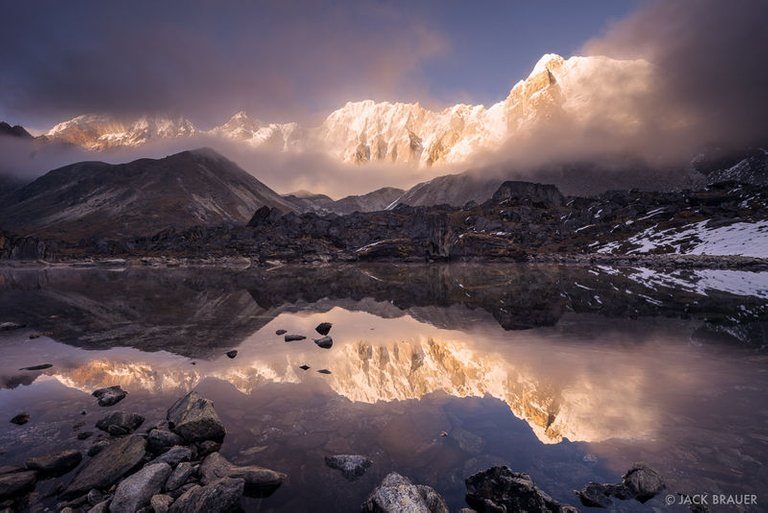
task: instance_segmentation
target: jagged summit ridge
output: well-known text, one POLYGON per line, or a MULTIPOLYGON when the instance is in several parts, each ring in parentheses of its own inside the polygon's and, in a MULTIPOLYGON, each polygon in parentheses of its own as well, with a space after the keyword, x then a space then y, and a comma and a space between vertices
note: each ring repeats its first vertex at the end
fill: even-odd
POLYGON ((256 147, 263 147, 285 152, 311 150, 324 152, 341 161, 353 163, 384 162, 425 166, 463 163, 478 153, 497 149, 504 143, 550 120, 580 125, 599 124, 607 130, 632 130, 638 117, 633 99, 648 92, 652 85, 650 64, 641 60, 618 60, 605 57, 571 57, 566 59, 556 54, 546 54, 536 64, 528 77, 516 83, 504 99, 490 106, 459 104, 433 111, 418 103, 351 101, 329 114, 319 126, 308 128, 295 123, 273 123, 261 121, 241 110, 223 124, 208 130, 199 130, 188 120, 145 116, 130 122, 121 122, 105 115, 83 115, 56 125, 46 134, 49 138, 74 143, 91 150, 102 150, 123 146, 138 146, 154 140, 201 135, 219 137, 256 147))

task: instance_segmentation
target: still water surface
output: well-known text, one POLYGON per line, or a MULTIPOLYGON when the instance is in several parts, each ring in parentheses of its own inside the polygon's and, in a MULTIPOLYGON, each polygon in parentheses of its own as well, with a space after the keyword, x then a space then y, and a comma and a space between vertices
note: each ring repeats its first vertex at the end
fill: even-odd
MULTIPOLYGON (((654 270, 542 266, 413 266, 379 265, 239 271, 203 269, 131 269, 122 271, 58 269, 0 271, 0 320, 27 324, 24 329, 0 333, 0 464, 20 463, 29 457, 72 446, 86 451, 94 439, 78 440, 105 412, 89 394, 96 388, 119 384, 130 393, 116 408, 144 414, 147 426, 164 418, 166 408, 191 388, 212 399, 228 431, 221 453, 237 464, 260 464, 289 474, 289 480, 270 498, 243 500, 245 511, 354 511, 385 474, 393 470, 440 491, 453 511, 464 507, 464 478, 497 463, 531 474, 537 485, 560 501, 578 505, 572 491, 591 481, 615 482, 635 461, 646 461, 664 476, 672 493, 753 493, 768 505, 768 370, 767 361, 768 277, 763 273, 728 271, 659 272, 654 270), (352 483, 324 465, 324 455, 360 452, 375 461, 365 476, 352 483), (312 342, 316 324, 332 321, 333 348, 321 349, 312 342), (30 423, 18 427, 6 421, 21 410, 31 413, 30 423), (308 340, 285 343, 275 330, 306 335, 308 340), (34 373, 19 368, 44 363, 54 366, 34 373), (240 351, 234 360, 224 355, 230 348, 240 351)), ((616 503, 616 511, 676 511, 663 505, 663 496, 646 504, 616 503)), ((42 495, 57 484, 50 481, 37 486, 42 495)))

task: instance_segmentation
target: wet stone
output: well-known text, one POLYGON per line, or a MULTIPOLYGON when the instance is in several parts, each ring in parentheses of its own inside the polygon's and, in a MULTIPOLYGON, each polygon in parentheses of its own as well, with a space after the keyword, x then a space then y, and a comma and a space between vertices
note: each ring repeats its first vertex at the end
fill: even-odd
POLYGON ((332 323, 328 322, 321 322, 315 329, 318 333, 325 336, 328 335, 332 327, 332 323))
POLYGON ((111 406, 118 403, 126 397, 127 392, 122 389, 120 385, 98 389, 93 392, 92 396, 96 397, 99 405, 103 407, 111 406))
POLYGON ((299 341, 307 339, 306 338, 306 337, 302 335, 291 334, 287 334, 284 338, 285 342, 299 341))
POLYGON ((131 433, 140 427, 144 421, 144 417, 138 414, 121 411, 115 411, 110 413, 96 423, 97 428, 114 436, 126 435, 131 433))
POLYGON ((327 349, 331 348, 333 344, 333 339, 329 336, 324 336, 323 338, 317 339, 314 340, 315 344, 322 348, 327 349))
POLYGON ((173 405, 167 412, 167 417, 171 430, 188 442, 199 442, 210 440, 217 442, 223 441, 226 431, 213 406, 213 402, 192 391, 173 405))
POLYGON ((76 450, 68 450, 59 453, 27 459, 26 465, 28 469, 37 471, 44 475, 55 476, 63 475, 70 471, 79 465, 82 460, 82 454, 76 450))
POLYGON ((363 455, 339 454, 341 455, 325 456, 324 460, 327 466, 334 469, 340 470, 345 478, 352 481, 362 476, 368 468, 372 465, 372 461, 363 455))

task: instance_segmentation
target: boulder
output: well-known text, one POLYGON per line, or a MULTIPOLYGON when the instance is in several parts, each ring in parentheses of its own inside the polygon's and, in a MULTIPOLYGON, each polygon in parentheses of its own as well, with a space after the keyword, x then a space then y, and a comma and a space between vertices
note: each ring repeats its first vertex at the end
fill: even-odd
POLYGON ((206 485, 224 477, 244 479, 245 493, 250 496, 264 497, 274 492, 282 483, 287 476, 282 473, 262 467, 253 465, 249 466, 238 466, 231 463, 218 453, 214 452, 206 457, 200 467, 201 483, 206 485))
POLYGON ((0 475, 0 500, 14 498, 26 494, 34 489, 37 479, 37 472, 30 470, 25 471, 15 472, 0 475))
POLYGON ((82 460, 82 454, 76 450, 68 450, 55 454, 37 457, 29 459, 26 463, 26 467, 31 470, 35 470, 43 474, 51 476, 58 476, 63 475, 70 471, 79 465, 82 460))
POLYGON ((467 494, 466 501, 469 506, 478 511, 500 512, 505 511, 525 511, 531 513, 578 513, 577 509, 571 506, 561 504, 537 488, 528 474, 511 471, 507 466, 496 466, 475 474, 466 479, 467 494))
POLYGON ((146 441, 142 436, 132 435, 121 439, 117 440, 102 450, 83 466, 74 479, 62 494, 62 498, 72 498, 88 493, 92 488, 106 489, 135 468, 142 462, 146 447, 146 441))
POLYGON ((332 327, 332 323, 328 322, 321 322, 315 329, 318 333, 324 336, 328 335, 332 327))
POLYGON ((204 486, 193 486, 174 501, 170 508, 168 513, 228 513, 236 508, 243 493, 245 483, 243 479, 238 479, 225 477, 204 486))
POLYGON ((194 466, 188 462, 180 462, 172 472, 165 483, 164 490, 169 491, 175 490, 186 484, 195 472, 194 466))
POLYGON ((331 348, 333 344, 333 339, 329 336, 324 336, 323 338, 317 339, 314 340, 315 344, 322 348, 327 349, 331 348))
POLYGON ((152 497, 160 492, 172 469, 167 463, 154 463, 148 465, 120 482, 116 490, 109 509, 110 513, 134 513, 145 506, 149 505, 152 497))
POLYGON ((96 427, 114 436, 118 436, 132 433, 134 431, 144 423, 144 417, 138 414, 118 410, 110 413, 96 423, 96 427))
POLYGON ((363 475, 367 469, 371 466, 372 461, 364 456, 360 455, 334 455, 332 456, 325 456, 324 460, 328 467, 341 471, 343 476, 347 479, 351 481, 356 479, 363 475))
POLYGON ((168 513, 170 507, 174 500, 171 496, 163 494, 157 494, 152 497, 150 501, 150 505, 154 513, 168 513))
POLYGON ((371 494, 362 505, 362 513, 448 513, 448 508, 441 496, 429 486, 416 486, 407 478, 399 474, 392 472, 385 477, 380 484, 371 494))
POLYGON ((105 407, 107 406, 111 406, 119 402, 127 396, 127 392, 122 389, 119 384, 111 387, 101 388, 94 391, 92 395, 97 398, 99 406, 105 407))
POLYGON ((148 433, 147 442, 147 450, 156 454, 162 453, 174 446, 180 445, 183 443, 183 439, 178 435, 168 430, 159 428, 154 428, 148 433))
POLYGON ((153 460, 153 463, 166 463, 173 467, 174 467, 183 461, 188 461, 192 459, 192 448, 181 446, 174 446, 153 460))
POLYGON ((654 497, 666 488, 665 484, 659 473, 644 463, 636 463, 623 477, 622 484, 626 487, 633 498, 642 503, 644 503, 654 497))
POLYGON ((200 442, 208 440, 219 442, 223 441, 226 431, 214 408, 213 402, 201 396, 197 392, 193 391, 177 401, 167 412, 167 417, 171 430, 188 442, 200 442))

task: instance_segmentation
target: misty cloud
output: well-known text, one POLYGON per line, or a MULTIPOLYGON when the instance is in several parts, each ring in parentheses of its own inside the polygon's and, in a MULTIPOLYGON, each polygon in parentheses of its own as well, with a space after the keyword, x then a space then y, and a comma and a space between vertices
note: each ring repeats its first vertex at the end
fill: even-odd
POLYGON ((4 6, 0 22, 0 111, 44 124, 90 111, 129 116, 144 114, 184 114, 203 126, 217 124, 236 111, 243 109, 268 120, 293 120, 352 98, 415 94, 425 87, 418 73, 422 62, 443 52, 447 43, 439 34, 402 11, 372 0, 323 4, 307 0, 296 2, 210 2, 199 0, 180 2, 89 2, 75 0, 71 2, 13 2, 4 6))

